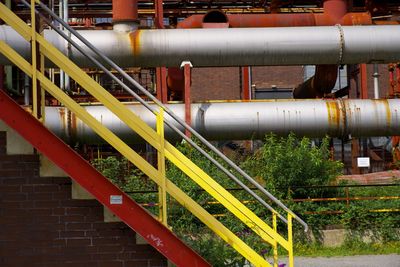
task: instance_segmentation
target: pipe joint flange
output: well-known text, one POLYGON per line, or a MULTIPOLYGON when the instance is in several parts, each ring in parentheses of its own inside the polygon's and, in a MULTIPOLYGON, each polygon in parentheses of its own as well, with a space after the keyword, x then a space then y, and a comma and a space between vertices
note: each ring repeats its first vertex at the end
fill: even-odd
POLYGON ((342 25, 338 24, 334 25, 338 28, 339 32, 339 39, 340 37, 339 44, 339 54, 338 65, 342 65, 343 63, 343 59, 345 44, 344 33, 342 25))

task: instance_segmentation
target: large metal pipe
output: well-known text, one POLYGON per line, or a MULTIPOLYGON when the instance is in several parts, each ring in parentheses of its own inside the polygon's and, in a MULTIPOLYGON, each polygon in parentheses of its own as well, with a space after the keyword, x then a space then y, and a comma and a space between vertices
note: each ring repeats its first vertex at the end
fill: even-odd
MULTIPOLYGON (((320 14, 309 13, 303 14, 226 14, 221 11, 214 10, 204 15, 193 15, 178 23, 177 28, 209 28, 208 25, 221 28, 226 27, 238 28, 243 27, 282 27, 305 26, 330 26, 338 24, 343 25, 372 25, 372 20, 369 12, 359 13, 347 13, 347 0, 324 0, 323 5, 324 13, 320 14)), ((330 93, 335 84, 337 76, 337 65, 319 66, 316 69, 316 75, 309 80, 301 84, 294 89, 294 98, 313 98, 323 96, 326 92, 330 93)), ((180 95, 183 90, 183 72, 177 68, 168 68, 168 88, 176 95, 180 95)), ((272 1, 270 5, 271 13, 277 13, 282 1, 272 1)))
MULTIPOLYGON (((310 98, 323 97, 328 94, 330 94, 335 85, 337 79, 338 69, 338 65, 332 64, 334 65, 317 65, 315 69, 315 75, 306 81, 294 88, 293 93, 293 98, 301 98, 305 99, 310 98)), ((347 12, 347 0, 324 0, 323 4, 324 12, 325 17, 331 20, 332 24, 330 25, 340 24, 340 20, 344 17, 347 12)))
MULTIPOLYGON (((192 104, 191 111, 193 128, 209 140, 244 140, 254 138, 258 139, 270 132, 283 135, 293 132, 300 136, 321 137, 327 135, 334 137, 353 136, 383 136, 400 135, 400 100, 392 99, 386 100, 347 100, 304 100, 282 101, 207 103, 192 104)), ((62 107, 46 107, 46 125, 58 135, 64 139, 83 142, 89 144, 95 144, 103 142, 92 130, 62 107)), ((116 117, 103 106, 86 106, 85 109, 103 124, 129 143, 137 143, 141 140, 133 131, 129 129, 116 117)), ((129 104, 128 107, 153 128, 155 127, 155 116, 140 104, 129 104)), ((167 106, 183 119, 184 115, 184 104, 171 104, 167 106)), ((170 139, 177 139, 177 134, 174 134, 170 128, 166 127, 166 136, 170 139)), ((176 123, 174 125, 183 131, 182 127, 176 123)), ((166 115, 166 119, 172 121, 170 117, 166 115)))
MULTIPOLYGON (((191 61, 194 67, 207 66, 298 65, 337 64, 378 63, 387 63, 400 61, 400 26, 389 26, 359 26, 343 27, 339 26, 323 27, 270 28, 211 29, 138 30, 128 34, 111 31, 79 31, 83 36, 105 54, 122 67, 135 66, 149 67, 164 66, 179 66, 183 60, 191 61)), ((30 54, 29 43, 23 40, 14 30, 7 26, 0 26, 0 39, 8 43, 27 59, 30 54)), ((45 31, 45 38, 65 53, 65 42, 53 31, 45 31)), ((71 49, 71 59, 81 67, 93 66, 82 54, 75 49, 71 49)), ((0 64, 9 64, 4 57, 0 57, 0 64)))

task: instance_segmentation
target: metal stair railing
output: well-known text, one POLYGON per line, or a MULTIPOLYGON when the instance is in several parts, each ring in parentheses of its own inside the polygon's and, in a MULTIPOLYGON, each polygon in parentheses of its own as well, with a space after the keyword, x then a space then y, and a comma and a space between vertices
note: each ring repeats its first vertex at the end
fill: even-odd
MULTIPOLYGON (((274 224, 274 229, 271 228, 259 219, 251 216, 253 218, 248 218, 248 214, 252 214, 251 210, 246 210, 247 215, 236 212, 233 213, 249 226, 249 223, 245 221, 249 219, 253 222, 252 223, 256 220, 258 227, 251 227, 256 233, 260 235, 268 242, 274 245, 277 242, 290 251, 291 244, 291 240, 285 241, 281 236, 277 234, 276 229, 276 216, 278 216, 282 219, 284 217, 279 214, 271 207, 267 203, 261 199, 260 203, 261 203, 273 212, 274 224), (263 234, 264 230, 262 229, 256 229, 260 226, 263 226, 267 229, 266 234, 263 234)), ((195 136, 200 140, 204 139, 188 125, 178 117, 173 114, 169 109, 164 106, 156 99, 142 87, 135 82, 131 77, 124 72, 117 66, 98 51, 97 52, 95 48, 94 51, 97 54, 105 61, 118 71, 130 82, 140 90, 149 95, 149 96, 154 102, 160 106, 161 112, 164 108, 169 115, 177 120, 181 124, 187 128, 195 136)), ((159 151, 160 151, 159 143, 158 143, 153 139, 158 139, 158 137, 151 134, 148 128, 142 124, 137 121, 133 121, 126 118, 121 118, 121 120, 127 123, 130 127, 133 126, 134 130, 138 131, 137 125, 142 128, 138 133, 143 136, 148 136, 145 139, 159 151)), ((61 68, 60 64, 61 65, 68 69, 68 64, 61 64, 64 62, 56 62, 61 53, 58 50, 58 54, 50 48, 48 46, 45 42, 44 38, 39 35, 37 38, 38 42, 43 49, 43 53, 52 61, 61 68)), ((92 56, 91 60, 108 74, 114 79, 125 89, 134 96, 144 105, 152 111, 153 113, 158 114, 157 110, 153 109, 142 99, 135 93, 126 85, 116 77, 96 60, 92 56)), ((288 212, 288 227, 290 232, 289 239, 291 239, 291 218, 293 217, 302 223, 305 227, 307 226, 301 219, 296 216, 280 202, 275 198, 271 194, 272 198, 268 195, 269 193, 257 183, 250 177, 250 183, 255 183, 257 184, 257 188, 260 187, 265 190, 260 191, 266 191, 268 194, 265 194, 272 199, 279 206, 287 209, 284 210, 288 212)), ((186 160, 179 152, 167 142, 165 142, 166 146, 166 156, 174 163, 178 165, 183 161, 186 160)), ((196 172, 201 173, 201 175, 206 177, 207 175, 200 169, 193 168, 192 164, 187 161, 182 168, 186 169, 184 172, 188 174, 192 178, 197 175, 196 172), (191 169, 188 166, 192 167, 191 169)), ((233 176, 236 179, 232 179, 239 181, 238 185, 244 185, 246 191, 249 190, 252 194, 258 197, 257 200, 260 198, 254 192, 249 189, 237 178, 231 173, 227 170, 214 159, 209 156, 205 151, 201 150, 204 156, 204 152, 210 160, 217 163, 217 167, 221 169, 226 173, 230 173, 229 177, 233 176)), ((165 123, 170 127, 177 131, 185 140, 192 144, 195 148, 199 148, 192 140, 188 138, 172 124, 167 121, 165 123)), ((54 30, 58 30, 59 34, 65 38, 74 46, 79 50, 79 46, 71 40, 61 31, 56 28, 54 30)), ((224 158, 225 156, 209 143, 205 141, 205 146, 211 146, 211 150, 219 154, 224 158)), ((226 203, 232 201, 237 203, 235 204, 241 204, 240 202, 238 203, 232 199, 225 201, 220 201, 222 204, 226 204, 231 205, 236 203, 226 203)), ((59 20, 60 23, 65 23, 61 20, 54 14, 50 14, 55 20, 59 20)), ((43 10, 47 11, 48 8, 38 1, 37 1, 43 10)), ((207 187, 205 188, 208 192, 210 191, 206 189, 210 187, 210 185, 204 184, 204 181, 200 181, 204 185, 200 185, 207 187)), ((79 110, 79 108, 75 107, 75 111, 79 113, 83 113, 85 111, 79 110)), ((238 167, 233 167, 230 163, 234 164, 228 159, 228 164, 236 170, 236 168, 241 169, 238 167)), ((76 33, 78 38, 80 37, 78 33, 72 29, 70 29, 72 34, 76 33)), ((87 90, 91 93, 94 92, 94 96, 98 95, 98 92, 91 90, 87 90)), ((115 104, 116 105, 115 101, 110 101, 108 106, 115 104)), ((25 37, 27 35, 26 31, 22 31, 22 35, 25 37)), ((72 73, 72 77, 77 77, 77 73, 72 73)), ((93 87, 93 90, 95 86, 89 82, 89 87, 93 87)), ((70 72, 78 72, 76 69, 70 70, 70 72)), ((110 96, 104 94, 100 97, 109 97, 110 96)), ((149 177, 154 178, 154 173, 149 175, 149 177)), ((46 78, 39 75, 41 80, 46 78)), ((66 28, 69 28, 68 24, 63 26, 66 28)), ((29 4, 25 1, 21 1, 25 4, 29 4)), ((53 90, 52 94, 58 94, 53 90)), ((87 43, 83 38, 82 42, 87 43)), ((57 96, 61 98, 65 98, 65 96, 61 97, 57 96)), ((73 104, 69 103, 69 107, 73 104)), ((213 182, 212 186, 216 186, 213 182)), ((85 44, 90 47, 90 44, 85 44)), ((48 24, 52 26, 51 22, 48 24)), ((51 87, 49 84, 47 87, 51 87)), ((238 171, 239 173, 243 172, 238 171)), ((240 253, 243 255, 243 252, 240 253)), ((231 210, 232 212, 233 206, 231 210)), ((200 182, 196 181, 198 183, 200 182)))
MULTIPOLYGON (((131 162, 140 169, 158 185, 161 186, 164 177, 151 165, 121 140, 106 128, 93 117, 83 108, 67 95, 58 87, 45 77, 43 73, 36 71, 37 77, 43 88, 73 112, 86 124, 90 127, 100 136, 107 141, 118 151, 131 162)), ((256 266, 271 266, 264 259, 216 219, 197 203, 194 201, 169 180, 166 180, 166 187, 169 194, 174 197, 177 202, 186 208, 217 234, 225 241, 229 244, 243 256, 256 266)), ((0 40, 0 52, 8 58, 31 78, 32 76, 32 66, 9 46, 0 40)), ((0 12, 3 6, 0 2, 0 12)), ((39 38, 39 42, 44 41, 39 38)), ((26 30, 23 34, 28 32, 26 30)))
MULTIPOLYGON (((113 69, 123 76, 127 81, 161 108, 177 122, 191 133, 203 144, 222 159, 231 167, 245 178, 249 182, 272 201, 285 211, 290 214, 304 227, 306 232, 308 229, 308 225, 292 211, 251 177, 203 137, 189 125, 155 97, 147 90, 130 76, 121 68, 85 39, 77 32, 45 5, 38 0, 35 2, 54 19, 75 36, 79 40, 89 48, 113 69)), ((182 132, 172 123, 166 120, 165 123, 191 145, 214 164, 222 171, 263 205, 278 216, 281 220, 287 223, 286 219, 261 198, 256 194, 230 171, 223 166, 182 132)), ((157 110, 152 107, 128 86, 124 82, 119 79, 91 55, 86 55, 96 66, 100 68, 138 101, 154 114, 157 115, 157 110)), ((41 13, 37 12, 40 15, 48 22, 50 26, 79 51, 83 54, 85 54, 81 47, 63 32, 49 22, 41 13)), ((24 0, 19 0, 29 7, 30 5, 24 0)))

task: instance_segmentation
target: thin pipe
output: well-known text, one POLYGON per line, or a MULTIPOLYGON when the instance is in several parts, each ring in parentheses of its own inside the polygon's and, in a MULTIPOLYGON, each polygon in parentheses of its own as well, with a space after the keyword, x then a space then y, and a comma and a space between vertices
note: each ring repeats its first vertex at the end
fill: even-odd
POLYGON ((374 64, 373 67, 374 71, 373 75, 374 85, 374 99, 379 99, 379 76, 380 78, 378 64, 374 64))
POLYGON ((24 77, 24 104, 25 106, 29 106, 30 102, 30 78, 29 76, 25 74, 24 77))
MULTIPOLYGON (((150 93, 125 72, 117 65, 98 50, 86 40, 82 36, 54 14, 47 6, 39 2, 39 5, 56 20, 59 22, 87 46, 98 56, 116 70, 133 85, 152 100, 168 114, 189 131, 211 150, 221 158, 230 166, 239 173, 277 205, 290 214, 304 227, 305 231, 308 231, 308 225, 281 202, 253 179, 228 158, 181 119, 159 101, 150 93)), ((265 207, 275 214, 283 221, 287 224, 287 220, 267 203, 251 190, 242 182, 216 160, 203 150, 193 141, 180 131, 172 124, 167 121, 164 122, 203 155, 240 186, 251 195, 265 207)), ((155 114, 155 110, 132 90, 89 54, 88 53, 87 57, 101 69, 118 83, 129 93, 135 97, 138 101, 154 114, 155 114)), ((60 35, 71 43, 74 47, 80 51, 83 50, 79 45, 50 23, 49 25, 55 29, 60 35)), ((25 0, 21 0, 24 4, 30 6, 25 0)), ((48 20, 36 10, 45 20, 48 20)))

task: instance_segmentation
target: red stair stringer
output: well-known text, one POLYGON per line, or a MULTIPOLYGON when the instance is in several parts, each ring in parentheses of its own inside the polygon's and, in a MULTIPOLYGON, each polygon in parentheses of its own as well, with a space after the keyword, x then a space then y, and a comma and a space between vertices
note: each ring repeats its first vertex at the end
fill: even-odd
POLYGON ((35 118, 22 108, 13 100, 0 89, 0 119, 17 132, 39 151, 53 162, 73 179, 89 192, 101 203, 108 208, 132 229, 143 237, 151 245, 177 266, 211 266, 206 261, 190 248, 186 245, 167 228, 106 178, 77 153, 51 132, 35 118), (110 196, 122 196, 122 204, 110 204, 110 196))

